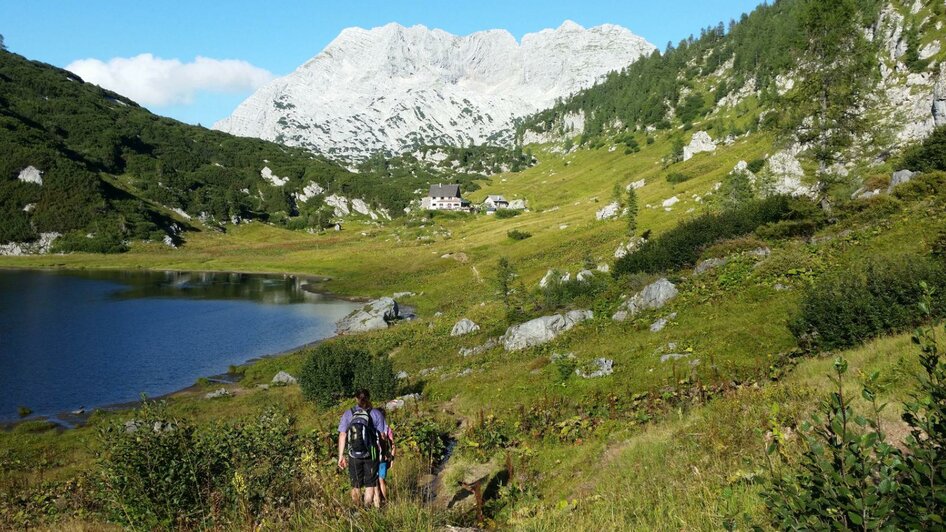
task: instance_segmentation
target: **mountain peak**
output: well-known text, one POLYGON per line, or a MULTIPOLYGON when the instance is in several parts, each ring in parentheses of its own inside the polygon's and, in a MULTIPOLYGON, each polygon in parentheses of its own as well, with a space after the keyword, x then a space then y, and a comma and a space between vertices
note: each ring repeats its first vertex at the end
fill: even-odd
POLYGON ((320 53, 290 75, 271 82, 241 104, 231 116, 213 127, 238 135, 256 137, 304 147, 320 153, 357 160, 378 151, 401 152, 422 144, 462 145, 507 142, 512 138, 514 121, 590 85, 612 70, 622 69, 656 47, 622 27, 608 26, 587 29, 567 19, 560 27, 525 35, 519 43, 507 30, 487 30, 461 36, 419 25, 408 27, 393 22, 373 29, 347 28, 320 53))

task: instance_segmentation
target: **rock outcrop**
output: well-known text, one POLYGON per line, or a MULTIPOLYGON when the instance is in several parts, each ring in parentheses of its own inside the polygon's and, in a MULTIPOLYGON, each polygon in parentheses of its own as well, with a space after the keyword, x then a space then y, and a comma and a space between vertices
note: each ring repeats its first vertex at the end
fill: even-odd
POLYGON ((622 304, 618 311, 613 316, 613 320, 618 321, 622 321, 635 316, 643 310, 660 308, 678 295, 678 291, 675 285, 665 278, 663 278, 647 286, 640 292, 635 295, 622 304))
POLYGON ((347 334, 364 332, 388 328, 390 322, 396 321, 400 316, 398 303, 392 298, 384 297, 372 301, 337 322, 337 333, 342 334, 347 334))
POLYGON ((517 351, 549 342, 565 331, 582 322, 594 318, 591 310, 575 310, 562 314, 558 314, 537 318, 521 324, 514 325, 508 328, 501 340, 506 351, 517 351))
POLYGON ((455 324, 451 331, 451 336, 454 337, 473 333, 479 331, 480 327, 474 322, 464 317, 455 324))
POLYGON ((888 192, 892 192, 894 188, 901 184, 908 182, 917 174, 909 170, 901 170, 893 173, 888 187, 888 192))
POLYGON ((711 152, 715 151, 716 145, 712 138, 704 131, 699 131, 693 135, 690 142, 683 150, 683 160, 686 161, 690 159, 698 153, 711 152))
POLYGON ((279 371, 273 378, 271 382, 274 385, 293 385, 297 384, 297 379, 290 374, 284 371, 279 371))
POLYGON ((577 368, 575 371, 576 375, 587 379, 603 377, 613 374, 613 367, 614 363, 612 359, 600 358, 596 358, 590 363, 588 368, 577 368))
POLYGON ((596 220, 600 221, 605 220, 613 219, 617 217, 620 212, 620 204, 616 202, 612 202, 596 212, 596 220))

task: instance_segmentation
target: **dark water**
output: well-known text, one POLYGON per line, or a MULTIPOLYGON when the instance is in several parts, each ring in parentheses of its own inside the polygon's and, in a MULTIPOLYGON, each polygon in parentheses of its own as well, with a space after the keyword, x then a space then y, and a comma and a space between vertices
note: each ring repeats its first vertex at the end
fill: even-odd
POLYGON ((304 281, 292 277, 233 274, 150 272, 53 272, 0 270, 0 420, 15 419, 19 405, 30 407, 35 414, 44 415, 135 400, 143 392, 152 397, 192 385, 198 377, 224 373, 230 364, 240 364, 252 358, 283 351, 333 335, 336 321, 358 305, 304 291, 304 281))

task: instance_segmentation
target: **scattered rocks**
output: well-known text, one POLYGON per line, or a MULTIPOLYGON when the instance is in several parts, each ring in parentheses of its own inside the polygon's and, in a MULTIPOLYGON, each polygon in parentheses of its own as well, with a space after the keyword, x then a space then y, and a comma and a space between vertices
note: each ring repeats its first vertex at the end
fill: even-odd
POLYGON ((674 361, 686 358, 690 356, 688 353, 672 353, 668 354, 660 356, 660 362, 665 363, 669 361, 674 361))
POLYGON ((910 181, 910 180, 917 174, 909 170, 904 169, 893 173, 888 188, 888 193, 893 191, 893 189, 899 185, 910 181))
POLYGON ((716 144, 706 131, 699 131, 693 135, 689 144, 683 148, 683 160, 686 161, 690 159, 695 155, 699 153, 716 151, 716 144))
POLYGON ((697 264, 693 271, 693 275, 699 275, 713 269, 723 266, 728 262, 728 258, 711 258, 702 261, 697 264))
POLYGON ((385 407, 388 412, 400 409, 404 407, 411 402, 419 402, 421 398, 420 393, 413 393, 398 397, 386 403, 385 407))
POLYGON ((425 368, 419 371, 418 375, 422 377, 425 377, 433 374, 439 372, 440 368, 438 367, 433 367, 429 368, 425 368))
POLYGON ((475 356, 483 353, 489 350, 494 348, 499 345, 498 338, 490 338, 482 345, 470 348, 462 348, 459 350, 459 354, 464 357, 475 356))
POLYGON ((650 327, 650 331, 655 333, 663 330, 669 322, 677 318, 677 314, 678 313, 674 312, 670 314, 655 321, 650 327))
POLYGON ((613 360, 604 358, 595 358, 591 363, 589 368, 576 368, 575 373, 579 376, 588 379, 593 378, 597 378, 613 374, 613 360))
POLYGON ((680 201, 678 197, 676 196, 672 196, 672 197, 667 199, 662 202, 662 207, 666 208, 670 208, 671 207, 680 201))
POLYGON ((5 244, 0 244, 0 256, 18 256, 34 254, 45 254, 49 253, 53 244, 61 235, 56 232, 48 232, 46 233, 41 233, 39 239, 33 242, 13 242, 5 244))
POLYGON ((572 328, 581 322, 593 319, 593 312, 589 310, 575 310, 562 314, 558 314, 537 318, 524 323, 510 326, 501 339, 506 351, 515 351, 546 343, 556 338, 559 334, 572 328))
POLYGON ((626 187, 626 191, 635 190, 639 189, 645 186, 645 179, 641 179, 639 180, 631 183, 626 187))
POLYGON ((353 312, 341 320, 337 322, 337 333, 342 334, 358 333, 388 328, 389 323, 399 319, 399 310, 398 303, 392 298, 384 297, 370 302, 360 309, 353 312))
POLYGON ((640 312, 646 309, 657 309, 662 307, 668 302, 678 295, 678 291, 674 284, 665 278, 662 278, 646 287, 640 292, 626 301, 612 317, 616 321, 625 321, 628 317, 633 317, 640 312))
POLYGON ((479 331, 481 327, 467 318, 463 318, 456 323, 452 329, 451 334, 452 337, 460 336, 473 333, 479 331))
POLYGON ((606 273, 610 272, 610 268, 609 264, 605 263, 602 263, 597 266, 596 270, 599 272, 606 273))
POLYGON ((397 292, 392 295, 392 296, 395 300, 405 298, 413 297, 417 295, 416 293, 412 292, 397 292))
POLYGON ((548 286, 551 281, 556 277, 556 272, 550 268, 540 281, 539 284, 539 288, 544 288, 548 286))
POLYGON ((279 371, 273 378, 271 382, 274 385, 280 385, 284 386, 289 385, 293 385, 297 384, 297 379, 288 373, 284 371, 279 371))
POLYGON ((405 371, 401 371, 396 374, 395 378, 399 380, 407 379, 410 375, 405 371))
POLYGON ((214 399, 228 397, 232 396, 231 392, 225 388, 221 388, 214 391, 205 394, 205 399, 214 399))
POLYGON ((620 211, 620 204, 617 202, 612 202, 596 212, 596 220, 600 221, 605 220, 613 219, 617 217, 620 211))
POLYGON ((594 273, 591 270, 586 269, 579 271, 576 275, 576 281, 581 282, 588 282, 594 277, 594 273))

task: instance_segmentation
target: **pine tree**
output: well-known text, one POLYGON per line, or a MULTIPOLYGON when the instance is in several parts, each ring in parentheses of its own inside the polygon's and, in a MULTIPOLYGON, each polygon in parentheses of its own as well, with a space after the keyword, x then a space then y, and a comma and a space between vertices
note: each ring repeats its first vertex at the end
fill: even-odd
POLYGON ((626 206, 625 206, 627 214, 626 214, 628 226, 628 233, 633 236, 636 232, 637 228, 638 200, 636 192, 633 186, 630 186, 627 193, 626 206))
POLYGON ((791 98, 796 114, 790 125, 793 129, 803 125, 807 118, 812 120, 798 140, 814 143, 814 157, 819 163, 819 172, 824 173, 829 165, 835 162, 839 153, 852 145, 854 136, 864 130, 865 120, 857 108, 871 90, 875 63, 870 45, 860 28, 867 14, 857 0, 836 0, 829 2, 818 0, 805 0, 802 6, 802 24, 808 46, 799 60, 801 82, 791 98))

